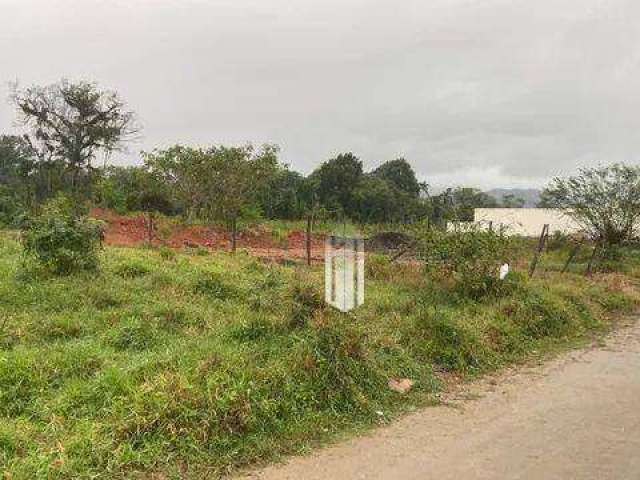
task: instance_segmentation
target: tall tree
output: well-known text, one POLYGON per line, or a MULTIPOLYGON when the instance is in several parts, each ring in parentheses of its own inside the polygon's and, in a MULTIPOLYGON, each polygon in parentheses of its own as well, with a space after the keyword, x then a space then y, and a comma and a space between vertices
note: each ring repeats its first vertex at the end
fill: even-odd
POLYGON ((0 184, 9 185, 25 184, 34 167, 34 157, 28 141, 23 137, 12 135, 0 135, 0 184))
POLYGON ((0 224, 14 224, 28 209, 32 204, 38 185, 34 180, 38 177, 33 176, 34 162, 33 154, 27 141, 21 137, 10 135, 0 135, 0 224))
POLYGON ((325 162, 316 170, 312 173, 311 178, 315 185, 315 189, 319 200, 322 205, 327 208, 340 210, 348 215, 353 215, 357 213, 357 206, 355 198, 355 192, 363 178, 363 169, 362 162, 351 152, 341 154, 325 162))
POLYGON ((268 218, 291 219, 296 219, 301 218, 310 207, 310 203, 307 197, 305 189, 305 179, 303 175, 297 172, 289 170, 285 165, 277 168, 276 172, 271 177, 258 194, 260 206, 264 215, 268 218))
POLYGON ((398 159, 386 162, 381 165, 371 173, 374 176, 383 179, 396 189, 413 197, 418 197, 422 189, 413 169, 409 163, 403 157, 398 159))
POLYGON ((380 222, 389 222, 397 218, 402 208, 402 202, 392 186, 386 181, 376 176, 366 176, 360 183, 355 192, 358 208, 358 219, 363 222, 367 223, 380 222))
POLYGON ((630 240, 637 235, 640 222, 640 167, 630 166, 622 164, 614 164, 604 167, 580 169, 577 175, 566 178, 554 178, 541 195, 541 203, 548 207, 561 208, 580 225, 591 238, 608 246, 615 246, 630 240))
POLYGON ((74 83, 65 80, 46 86, 33 86, 21 89, 16 85, 13 89, 12 99, 18 111, 20 123, 29 130, 27 137, 40 162, 48 165, 63 164, 70 175, 70 183, 73 191, 78 191, 79 181, 83 174, 90 175, 93 161, 99 151, 109 153, 122 148, 124 141, 131 138, 138 130, 133 113, 127 109, 125 104, 115 92, 99 89, 96 84, 82 81, 74 83))
POLYGON ((258 194, 277 172, 278 164, 277 156, 278 148, 272 145, 266 145, 257 151, 252 146, 236 147, 214 146, 207 149, 178 146, 144 155, 146 163, 151 170, 159 173, 167 184, 172 188, 190 216, 195 216, 210 222, 224 222, 231 228, 233 245, 235 248, 235 233, 237 220, 251 213, 258 205, 258 194))

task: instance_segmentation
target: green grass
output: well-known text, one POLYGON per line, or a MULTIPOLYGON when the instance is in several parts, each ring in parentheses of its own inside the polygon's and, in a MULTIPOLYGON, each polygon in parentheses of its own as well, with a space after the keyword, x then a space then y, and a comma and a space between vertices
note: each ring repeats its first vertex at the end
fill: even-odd
POLYGON ((244 254, 168 255, 161 250, 107 248, 98 273, 56 277, 22 265, 21 249, 15 238, 0 236, 0 469, 14 479, 55 478, 137 478, 157 473, 170 478, 210 478, 234 468, 291 453, 302 452, 328 439, 391 419, 410 408, 430 402, 439 386, 437 371, 472 376, 526 358, 533 351, 547 351, 607 329, 613 314, 634 309, 636 292, 605 279, 547 272, 532 281, 517 276, 507 295, 471 302, 426 279, 416 267, 390 264, 377 256, 369 268, 366 305, 349 316, 324 307, 321 296, 323 276, 319 266, 310 271, 306 267, 267 265, 244 254), (386 388, 389 377, 409 377, 417 383, 409 395, 400 395, 386 388))

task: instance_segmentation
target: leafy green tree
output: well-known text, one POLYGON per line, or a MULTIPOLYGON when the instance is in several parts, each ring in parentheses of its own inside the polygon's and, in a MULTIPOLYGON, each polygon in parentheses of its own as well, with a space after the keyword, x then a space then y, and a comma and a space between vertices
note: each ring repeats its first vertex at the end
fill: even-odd
POLYGON ((23 137, 12 135, 0 135, 0 184, 11 185, 24 184, 32 171, 35 163, 33 152, 27 140, 23 137))
POLYGON ((494 208, 498 206, 498 202, 493 197, 478 189, 467 187, 459 187, 454 189, 450 188, 439 194, 429 197, 429 201, 432 214, 432 219, 435 223, 443 225, 450 221, 474 221, 474 208, 494 208))
POLYGON ((146 166, 108 166, 101 171, 94 189, 94 194, 97 205, 124 213, 128 211, 148 211, 149 207, 154 211, 165 214, 176 214, 177 208, 173 201, 171 192, 169 187, 159 173, 151 170, 146 166))
POLYGON ((33 173, 34 165, 34 157, 27 141, 21 137, 9 135, 0 135, 0 224, 11 225, 16 225, 24 216, 31 205, 37 187, 33 173))
POLYGON ((300 173, 292 171, 284 166, 278 166, 275 173, 266 181, 264 186, 258 195, 260 207, 265 217, 273 219, 300 219, 310 207, 309 197, 306 191, 305 178, 300 173))
POLYGON ((452 191, 452 203, 454 219, 460 221, 473 221, 474 217, 474 209, 479 208, 494 208, 498 206, 496 199, 476 188, 462 187, 458 187, 452 191))
POLYGON ((33 86, 21 89, 14 85, 12 99, 19 114, 19 122, 30 131, 27 137, 32 149, 36 152, 38 161, 43 164, 42 171, 48 173, 49 177, 47 182, 48 194, 54 192, 53 173, 63 166, 72 190, 78 192, 82 180, 85 187, 89 187, 93 161, 100 150, 106 154, 121 149, 125 140, 129 139, 138 131, 133 112, 129 111, 117 93, 99 89, 96 84, 88 82, 71 82, 64 80, 47 86, 33 86))
POLYGON ((433 224, 443 226, 449 221, 453 220, 455 216, 453 193, 453 188, 449 188, 438 194, 428 195, 427 202, 429 206, 430 216, 430 220, 433 224))
POLYGON ((417 197, 398 189, 395 185, 376 175, 370 174, 364 176, 355 192, 355 196, 357 207, 357 213, 356 218, 363 223, 374 223, 409 222, 429 217, 428 203, 426 199, 417 197))
POLYGON ((209 222, 224 222, 231 228, 233 249, 235 246, 235 232, 238 219, 254 214, 258 204, 258 194, 276 173, 278 168, 277 147, 267 144, 257 151, 251 145, 242 147, 213 146, 206 149, 178 146, 144 155, 146 164, 152 172, 157 172, 175 194, 191 217, 197 217, 209 222))
POLYGON ((362 162, 352 153, 343 153, 325 162, 311 174, 311 179, 314 185, 314 190, 321 205, 328 209, 336 209, 350 216, 355 216, 357 213, 357 205, 355 193, 363 177, 363 169, 362 162))
POLYGON ((365 223, 389 222, 398 216, 399 211, 402 207, 401 202, 393 188, 388 182, 381 178, 376 176, 366 176, 360 183, 354 194, 357 204, 358 220, 365 223))
POLYGON ((397 190, 406 194, 412 197, 418 197, 422 189, 420 182, 418 181, 414 171, 410 164, 403 158, 398 159, 386 162, 373 171, 372 175, 385 181, 397 190))
POLYGON ((541 203, 550 207, 561 208, 580 225, 589 236, 596 241, 604 243, 608 247, 620 245, 636 237, 640 220, 640 167, 618 164, 602 167, 580 169, 577 175, 566 178, 554 178, 541 194, 541 203))
POLYGON ((94 199, 97 205, 103 208, 112 209, 121 214, 128 211, 128 196, 139 190, 137 183, 135 172, 139 167, 107 166, 100 171, 95 182, 94 191, 94 199))

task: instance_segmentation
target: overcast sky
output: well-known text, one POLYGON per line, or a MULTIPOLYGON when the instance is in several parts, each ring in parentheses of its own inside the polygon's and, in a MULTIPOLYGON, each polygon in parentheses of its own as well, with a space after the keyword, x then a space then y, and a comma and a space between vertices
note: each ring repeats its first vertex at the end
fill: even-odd
MULTIPOLYGON (((369 168, 402 155, 413 164, 421 178, 436 186, 463 184, 487 188, 503 186, 540 186, 553 175, 570 173, 579 166, 616 161, 640 162, 640 0, 201 0, 0 0, 0 98, 8 95, 7 82, 18 79, 22 85, 51 83, 61 78, 94 80, 104 87, 117 90, 138 114, 144 129, 142 137, 118 162, 138 163, 138 151, 178 143, 201 145, 216 143, 278 143, 284 160, 305 173, 340 151, 354 151, 369 168)), ((6 101, 0 101, 0 131, 13 130, 14 110, 6 101)))

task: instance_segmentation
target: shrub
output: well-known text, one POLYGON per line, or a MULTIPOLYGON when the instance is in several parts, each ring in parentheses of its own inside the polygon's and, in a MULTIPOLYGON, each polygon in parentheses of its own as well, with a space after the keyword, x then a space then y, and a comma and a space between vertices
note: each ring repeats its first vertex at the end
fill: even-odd
POLYGON ((572 325, 573 319, 572 312, 567 307, 566 303, 552 294, 547 290, 533 290, 514 301, 512 310, 514 311, 512 317, 526 336, 535 339, 540 339, 546 337, 560 337, 568 333, 572 325))
POLYGON ((162 259, 166 261, 171 261, 175 260, 176 256, 176 254, 174 250, 169 247, 165 246, 162 246, 159 250, 159 254, 162 259))
POLYGON ((26 255, 34 257, 41 265, 57 274, 67 274, 81 270, 95 270, 98 266, 98 254, 102 233, 100 223, 90 219, 74 208, 70 200, 60 195, 45 205, 41 214, 29 220, 24 227, 22 236, 24 251, 26 255))
POLYGON ((115 273, 119 276, 123 278, 135 278, 143 276, 149 273, 150 271, 149 267, 148 267, 140 261, 132 261, 134 262, 129 262, 118 265, 115 269, 115 273))
POLYGON ((512 240, 508 237, 496 232, 475 229, 463 232, 450 232, 432 229, 425 232, 419 240, 418 245, 418 251, 425 264, 426 272, 436 278, 443 281, 449 280, 455 290, 462 295, 476 299, 491 294, 500 294, 505 286, 505 282, 500 281, 498 276, 500 265, 509 262, 512 246, 512 240))

